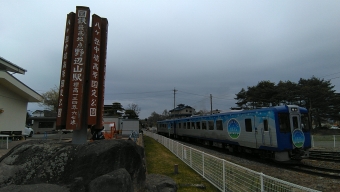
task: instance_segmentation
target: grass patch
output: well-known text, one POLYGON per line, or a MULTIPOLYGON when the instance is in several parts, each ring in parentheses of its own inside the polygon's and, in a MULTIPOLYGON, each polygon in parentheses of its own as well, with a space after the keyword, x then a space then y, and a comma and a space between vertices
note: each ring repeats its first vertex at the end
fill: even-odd
MULTIPOLYGON (((314 135, 313 138, 314 141, 334 141, 334 136, 332 135, 314 135)), ((340 137, 338 134, 337 136, 336 134, 335 139, 337 142, 340 141, 340 137)))
POLYGON ((177 184, 178 188, 178 192, 185 192, 206 191, 212 192, 216 191, 220 191, 218 189, 207 181, 201 176, 192 169, 165 147, 152 138, 147 136, 143 136, 145 153, 146 157, 146 162, 148 174, 160 174, 168 176, 172 178, 177 184), (207 189, 202 189, 194 187, 186 186, 189 184, 203 184, 207 189), (174 174, 174 165, 178 163, 178 174, 174 174))

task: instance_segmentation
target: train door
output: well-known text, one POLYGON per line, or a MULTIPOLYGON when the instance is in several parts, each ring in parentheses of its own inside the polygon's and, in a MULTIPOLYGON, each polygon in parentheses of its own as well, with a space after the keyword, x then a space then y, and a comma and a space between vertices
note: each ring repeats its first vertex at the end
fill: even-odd
POLYGON ((300 124, 301 126, 300 120, 300 116, 298 115, 294 115, 296 114, 290 116, 291 129, 291 133, 292 132, 297 129, 301 129, 300 124))
POLYGON ((244 118, 245 126, 245 133, 246 131, 247 135, 251 135, 254 134, 255 137, 250 137, 250 141, 248 142, 255 143, 256 143, 256 147, 258 146, 257 143, 257 136, 258 138, 256 127, 256 121, 255 116, 247 116, 244 118))
POLYGON ((256 116, 255 119, 256 123, 255 128, 256 146, 256 147, 265 146, 270 146, 271 144, 271 134, 270 132, 271 130, 269 126, 269 117, 267 116, 256 116))
POLYGON ((177 138, 177 123, 179 122, 174 122, 173 129, 173 137, 176 138, 177 138))
POLYGON ((252 148, 254 143, 255 143, 257 147, 257 133, 255 127, 256 129, 256 121, 255 116, 245 116, 244 118, 244 122, 245 126, 244 129, 246 136, 247 134, 248 142, 251 143, 252 148))
POLYGON ((172 126, 172 123, 169 122, 167 125, 168 131, 168 135, 169 133, 168 137, 170 138, 172 126))
POLYGON ((293 148, 302 148, 304 146, 305 140, 305 136, 301 128, 301 119, 299 114, 291 114, 290 117, 291 128, 292 138, 293 148))

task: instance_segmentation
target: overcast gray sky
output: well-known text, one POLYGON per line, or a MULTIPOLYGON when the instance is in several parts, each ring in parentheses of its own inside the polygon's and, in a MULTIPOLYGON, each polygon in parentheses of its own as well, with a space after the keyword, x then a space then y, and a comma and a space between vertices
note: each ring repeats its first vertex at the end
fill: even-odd
MULTIPOLYGON (((66 0, 50 1, 36 0, 22 1, 14 0, 8 1, 2 0, 0 8, 0 56, 27 70, 25 75, 13 75, 40 94, 59 84, 66 16, 70 12, 76 12, 76 6, 88 6, 92 13, 107 18, 109 23, 108 36, 105 104, 120 102, 125 107, 132 103, 138 104, 141 109, 140 118, 148 118, 153 111, 161 114, 165 109, 170 110, 174 107, 174 87, 176 91, 176 105, 181 103, 192 106, 197 110, 210 110, 210 93, 213 97, 212 102, 213 109, 227 110, 235 105, 234 96, 243 88, 255 85, 260 81, 267 80, 276 83, 289 80, 297 83, 301 77, 307 79, 313 76, 330 80, 336 91, 340 93, 340 1, 333 0, 325 1, 320 0, 250 1, 205 0, 137 1, 86 1, 66 0)), ((28 110, 40 109, 37 105, 29 104, 28 110)))

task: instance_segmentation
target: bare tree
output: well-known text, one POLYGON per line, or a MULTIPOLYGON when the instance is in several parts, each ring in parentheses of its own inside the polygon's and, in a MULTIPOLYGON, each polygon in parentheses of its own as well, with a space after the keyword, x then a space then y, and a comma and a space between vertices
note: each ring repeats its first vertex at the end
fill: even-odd
POLYGON ((58 106, 59 92, 59 87, 55 85, 54 88, 52 88, 48 91, 42 94, 43 100, 43 102, 38 105, 43 106, 44 106, 48 109, 53 111, 57 111, 58 106))
POLYGON ((128 104, 128 108, 127 106, 126 110, 130 110, 134 111, 134 113, 138 116, 141 110, 141 109, 137 104, 131 103, 133 104, 128 104))

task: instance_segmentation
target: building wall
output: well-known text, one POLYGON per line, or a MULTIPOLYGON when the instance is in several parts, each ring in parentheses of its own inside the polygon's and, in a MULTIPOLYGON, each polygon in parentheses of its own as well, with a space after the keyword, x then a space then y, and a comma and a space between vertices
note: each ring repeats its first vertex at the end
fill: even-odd
POLYGON ((44 112, 42 111, 38 112, 36 111, 32 113, 32 117, 44 117, 44 112))
POLYGON ((122 135, 130 135, 132 132, 133 131, 137 133, 138 135, 139 133, 139 120, 135 119, 120 119, 120 128, 122 131, 122 135))
POLYGON ((116 130, 119 130, 118 123, 118 117, 103 117, 104 123, 104 131, 109 131, 111 130, 110 125, 110 124, 114 123, 115 125, 116 130))
POLYGON ((138 133, 139 133, 139 120, 137 119, 126 119, 115 117, 109 117, 107 116, 103 118, 104 120, 104 131, 110 131, 110 124, 114 123, 115 125, 116 130, 122 130, 122 135, 129 135, 134 131, 138 133))
POLYGON ((4 112, 0 114, 0 131, 23 131, 23 130, 25 126, 27 110, 27 105, 28 101, 27 101, 11 91, 1 86, 0 87, 0 106, 4 111, 4 112))
POLYGON ((42 133, 41 134, 45 132, 50 132, 56 130, 56 119, 52 120, 34 120, 34 122, 32 128, 36 134, 42 133), (41 122, 48 122, 53 123, 53 127, 50 128, 42 127, 39 128, 39 123, 41 122))

